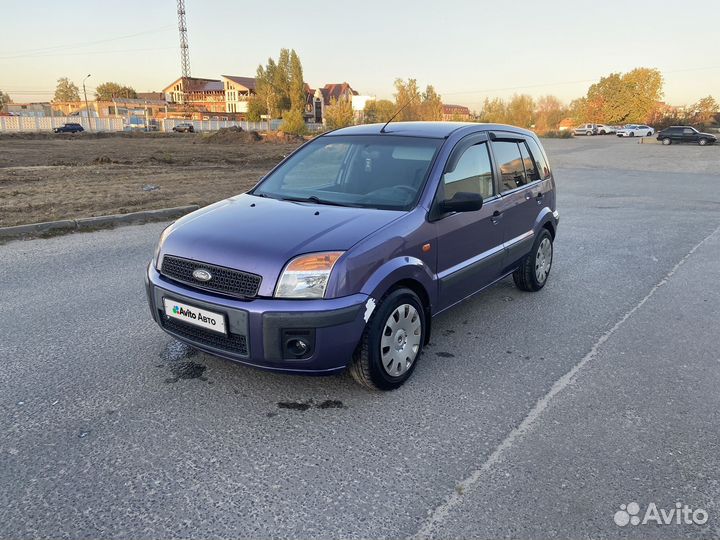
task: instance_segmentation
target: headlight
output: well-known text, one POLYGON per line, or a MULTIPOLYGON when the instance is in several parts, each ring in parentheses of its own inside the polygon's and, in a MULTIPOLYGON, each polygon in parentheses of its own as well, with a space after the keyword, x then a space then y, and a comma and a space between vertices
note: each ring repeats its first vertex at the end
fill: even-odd
POLYGON ((164 229, 161 234, 155 251, 153 260, 155 268, 159 271, 159 257, 161 249, 166 239, 171 232, 174 224, 174 222, 164 229))
POLYGON ((335 263, 344 252, 323 252, 299 256, 293 259, 287 264, 280 277, 275 292, 275 297, 288 298, 323 298, 330 275, 335 263))

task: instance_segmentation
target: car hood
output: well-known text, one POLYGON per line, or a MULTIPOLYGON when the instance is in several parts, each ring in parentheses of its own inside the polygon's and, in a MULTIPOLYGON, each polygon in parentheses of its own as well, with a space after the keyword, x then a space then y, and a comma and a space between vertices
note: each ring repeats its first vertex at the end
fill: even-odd
POLYGON ((258 274, 263 278, 259 292, 259 296, 271 296, 280 273, 288 261, 297 255, 325 251, 345 251, 364 238, 402 216, 406 212, 361 208, 341 207, 284 201, 245 194, 228 199, 191 213, 174 223, 161 248, 160 257, 167 254, 258 274))

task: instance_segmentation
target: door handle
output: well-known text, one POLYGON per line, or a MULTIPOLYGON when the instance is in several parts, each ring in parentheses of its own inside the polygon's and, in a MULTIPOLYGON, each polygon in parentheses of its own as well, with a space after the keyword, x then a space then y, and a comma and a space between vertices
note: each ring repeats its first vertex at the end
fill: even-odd
POLYGON ((502 212, 501 212, 497 210, 495 211, 494 211, 491 217, 491 221, 494 225, 498 224, 502 216, 502 212))

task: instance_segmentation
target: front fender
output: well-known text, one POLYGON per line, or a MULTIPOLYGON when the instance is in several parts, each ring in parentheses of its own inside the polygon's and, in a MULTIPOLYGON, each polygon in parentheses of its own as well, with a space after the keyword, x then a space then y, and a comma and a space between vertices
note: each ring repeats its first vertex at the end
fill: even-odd
POLYGON ((423 288, 428 300, 431 314, 436 303, 437 291, 437 283, 435 275, 427 264, 418 258, 407 256, 399 256, 387 261, 377 268, 367 280, 362 288, 361 292, 377 300, 381 299, 396 283, 410 280, 416 282, 423 288))

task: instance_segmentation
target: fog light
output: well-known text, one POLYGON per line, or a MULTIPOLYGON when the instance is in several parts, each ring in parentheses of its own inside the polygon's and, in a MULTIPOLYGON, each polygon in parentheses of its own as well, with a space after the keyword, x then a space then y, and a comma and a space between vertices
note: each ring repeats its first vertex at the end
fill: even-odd
POLYGON ((287 348, 290 353, 297 356, 301 356, 305 354, 309 348, 309 344, 303 340, 298 338, 299 339, 291 339, 288 343, 287 348))
POLYGON ((285 329, 282 331, 283 355, 285 359, 302 359, 307 358, 312 355, 314 347, 314 330, 310 329, 285 329))

